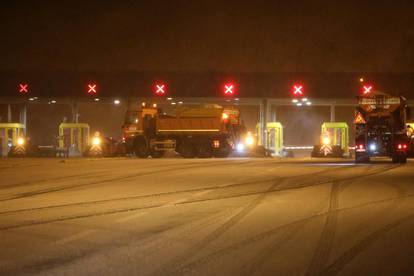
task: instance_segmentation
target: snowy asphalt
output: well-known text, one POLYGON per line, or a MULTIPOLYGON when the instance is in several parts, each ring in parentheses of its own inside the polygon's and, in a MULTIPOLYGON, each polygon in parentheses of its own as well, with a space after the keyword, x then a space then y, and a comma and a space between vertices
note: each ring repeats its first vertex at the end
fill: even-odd
POLYGON ((394 164, 386 160, 376 160, 370 164, 354 165, 351 160, 267 159, 234 158, 228 159, 158 159, 111 158, 107 159, 0 159, 0 275, 44 275, 357 275, 414 275, 414 159, 404 165, 394 164))

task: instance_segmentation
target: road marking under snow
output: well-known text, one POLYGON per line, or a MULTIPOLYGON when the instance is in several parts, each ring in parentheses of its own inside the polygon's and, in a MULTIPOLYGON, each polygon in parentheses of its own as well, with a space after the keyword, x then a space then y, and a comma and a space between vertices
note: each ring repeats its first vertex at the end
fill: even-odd
POLYGON ((66 237, 55 242, 55 244, 60 245, 64 245, 70 242, 80 239, 96 232, 98 230, 89 229, 91 230, 86 230, 76 234, 66 237))
POLYGON ((200 196, 206 194, 212 191, 210 190, 204 190, 206 191, 202 191, 198 193, 197 193, 193 195, 197 197, 198 196, 200 196))
POLYGON ((147 214, 147 212, 139 212, 134 214, 133 214, 129 216, 124 217, 117 220, 115 221, 119 223, 120 223, 128 221, 134 219, 138 218, 147 214))
MULTIPOLYGON (((129 221, 143 216, 149 213, 147 212, 141 212, 143 211, 136 213, 129 216, 123 217, 115 221, 118 223, 121 223, 129 221)), ((159 207, 161 208, 170 207, 184 202, 190 199, 187 198, 184 198, 169 202, 159 207)), ((206 191, 202 191, 195 194, 193 196, 197 197, 205 194, 211 191, 212 190, 204 190, 206 191)))

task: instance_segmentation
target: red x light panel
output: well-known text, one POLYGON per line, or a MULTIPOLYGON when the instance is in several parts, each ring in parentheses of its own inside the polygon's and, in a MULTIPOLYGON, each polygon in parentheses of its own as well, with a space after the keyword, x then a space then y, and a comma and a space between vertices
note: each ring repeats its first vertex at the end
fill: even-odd
POLYGON ((371 93, 373 90, 373 86, 371 85, 367 85, 369 84, 365 85, 362 87, 362 91, 363 95, 367 95, 371 93))
POLYGON ((87 86, 87 93, 91 95, 94 95, 98 93, 98 91, 97 84, 93 83, 89 83, 87 86))
POLYGON ((18 92, 21 94, 27 94, 29 91, 29 87, 27 83, 20 83, 18 86, 18 92))
POLYGON ((157 96, 162 96, 166 95, 167 91, 167 85, 164 83, 156 83, 154 86, 154 94, 157 96))
POLYGON ((292 86, 292 95, 296 97, 300 97, 304 96, 304 86, 302 84, 298 83, 292 86))
POLYGON ((236 91, 236 87, 234 83, 230 82, 223 84, 223 92, 224 96, 231 96, 235 95, 236 91))

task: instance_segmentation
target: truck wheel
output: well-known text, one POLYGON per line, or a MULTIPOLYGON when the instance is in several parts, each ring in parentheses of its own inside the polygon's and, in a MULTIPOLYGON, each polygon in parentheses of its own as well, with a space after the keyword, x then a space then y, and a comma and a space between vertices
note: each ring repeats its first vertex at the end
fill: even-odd
POLYGON ((212 148, 209 142, 203 142, 197 145, 197 156, 200 158, 208 158, 212 157, 212 148))
POLYGON ((311 153, 311 157, 316 158, 321 157, 320 148, 320 146, 318 145, 314 145, 313 149, 311 153))
POLYGON ((158 151, 154 150, 150 152, 152 153, 150 154, 152 158, 159 158, 163 157, 164 153, 164 151, 158 151))
POLYGON ((407 161, 407 156, 404 154, 397 154, 399 155, 394 155, 393 158, 393 163, 406 163, 407 161))
POLYGON ((149 153, 146 141, 144 140, 146 139, 140 139, 136 138, 138 139, 134 142, 134 153, 137 157, 142 158, 147 158, 149 155, 149 153))
POLYGON ((395 163, 400 163, 400 160, 399 155, 396 154, 392 156, 392 162, 395 163))
POLYGON ((193 145, 189 140, 185 140, 181 142, 178 147, 178 152, 182 157, 187 158, 193 158, 195 155, 195 150, 193 145))
POLYGON ((229 156, 230 152, 230 150, 224 150, 222 151, 214 152, 213 155, 214 157, 219 158, 227 158, 229 156))
POLYGON ((368 156, 364 154, 360 154, 356 153, 355 156, 355 163, 369 163, 370 161, 370 160, 369 156, 368 156))
POLYGON ((332 155, 333 157, 342 158, 344 157, 344 153, 343 149, 339 146, 333 146, 333 150, 332 155))

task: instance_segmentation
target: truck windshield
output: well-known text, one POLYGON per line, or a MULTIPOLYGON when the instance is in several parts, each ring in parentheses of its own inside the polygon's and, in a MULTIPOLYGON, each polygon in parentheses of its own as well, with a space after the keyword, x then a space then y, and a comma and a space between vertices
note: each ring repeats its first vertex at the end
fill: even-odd
POLYGON ((138 123, 138 121, 140 116, 140 112, 138 111, 128 111, 125 116, 125 123, 128 124, 138 123))

